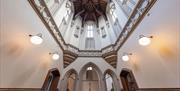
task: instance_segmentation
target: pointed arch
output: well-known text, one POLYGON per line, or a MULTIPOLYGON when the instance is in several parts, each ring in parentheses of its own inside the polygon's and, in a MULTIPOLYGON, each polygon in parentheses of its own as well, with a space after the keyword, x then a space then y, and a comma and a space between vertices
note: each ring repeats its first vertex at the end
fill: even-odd
POLYGON ((112 78, 113 82, 113 86, 114 90, 112 91, 120 91, 120 86, 119 81, 115 72, 110 69, 108 69, 104 72, 103 76, 104 74, 105 87, 106 90, 104 91, 107 91, 106 76, 106 74, 109 74, 112 78))
POLYGON ((103 75, 102 72, 99 67, 95 64, 91 62, 90 62, 86 64, 81 68, 81 69, 79 73, 79 77, 80 76, 82 75, 85 70, 86 72, 86 69, 90 66, 94 68, 97 73, 98 71, 98 75, 101 76, 103 75))
POLYGON ((73 69, 68 70, 65 74, 63 78, 63 79, 67 76, 69 76, 73 73, 77 74, 75 75, 78 76, 78 73, 75 69, 71 68, 73 69))
MULTIPOLYGON (((103 79, 103 74, 99 67, 94 63, 90 62, 86 64, 81 68, 81 69, 79 73, 80 83, 79 88, 81 87, 82 83, 82 78, 84 71, 85 73, 87 69, 90 65, 93 69, 95 69, 96 72, 98 76, 99 82, 98 80, 99 84, 98 82, 99 86, 99 91, 105 91, 104 88, 105 85, 103 79)), ((80 89, 78 90, 81 91, 80 89)))
POLYGON ((139 88, 135 78, 133 73, 132 70, 131 70, 127 68, 122 68, 121 72, 120 73, 120 77, 123 88, 123 90, 128 91, 140 89, 139 88), (128 84, 131 83, 130 85, 128 84))
POLYGON ((78 78, 78 74, 76 70, 75 69, 72 69, 68 70, 65 74, 63 78, 63 84, 64 84, 62 88, 64 89, 61 91, 67 91, 69 83, 69 78, 72 78, 74 82, 73 89, 72 91, 75 91, 78 78), (74 74, 74 79, 73 77, 69 77, 72 75, 74 74))

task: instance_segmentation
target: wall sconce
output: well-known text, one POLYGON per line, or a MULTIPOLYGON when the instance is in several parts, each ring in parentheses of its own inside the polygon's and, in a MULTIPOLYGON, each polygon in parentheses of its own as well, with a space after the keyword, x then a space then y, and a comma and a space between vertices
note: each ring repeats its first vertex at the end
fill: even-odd
POLYGON ((31 43, 36 44, 34 45, 38 45, 42 43, 43 42, 42 35, 40 32, 39 34, 33 35, 29 35, 31 43))
POLYGON ((122 60, 125 61, 129 61, 130 58, 128 57, 133 54, 131 53, 123 53, 122 60))
POLYGON ((49 55, 51 55, 53 60, 58 60, 60 57, 58 52, 53 52, 55 53, 49 53, 49 55))
POLYGON ((139 40, 138 41, 140 45, 145 46, 149 45, 151 42, 151 38, 153 38, 153 36, 151 36, 147 37, 143 35, 139 35, 139 40))

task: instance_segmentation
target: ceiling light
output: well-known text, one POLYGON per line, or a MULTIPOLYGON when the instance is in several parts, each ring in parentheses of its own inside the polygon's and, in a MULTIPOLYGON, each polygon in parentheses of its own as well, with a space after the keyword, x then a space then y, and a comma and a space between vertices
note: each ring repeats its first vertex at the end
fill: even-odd
POLYGON ((40 32, 39 34, 35 35, 30 35, 29 34, 31 43, 36 44, 34 45, 38 45, 42 43, 43 42, 42 35, 40 32))
POLYGON ((140 35, 140 37, 138 41, 140 45, 145 46, 149 45, 151 42, 151 40, 152 36, 148 37, 144 36, 145 35, 140 35))
POLYGON ((130 57, 129 59, 129 55, 132 55, 132 53, 124 53, 122 57, 122 60, 125 61, 129 61, 130 57))
POLYGON ((58 53, 56 52, 52 53, 48 53, 51 55, 53 60, 58 60, 60 57, 58 53))
POLYGON ((56 53, 52 55, 52 59, 54 60, 58 60, 59 58, 59 54, 56 54, 56 53))

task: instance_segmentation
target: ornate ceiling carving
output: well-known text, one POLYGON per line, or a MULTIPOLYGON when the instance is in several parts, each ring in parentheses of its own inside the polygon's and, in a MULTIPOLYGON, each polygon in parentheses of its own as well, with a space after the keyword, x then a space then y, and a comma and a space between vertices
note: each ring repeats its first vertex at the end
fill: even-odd
MULTIPOLYGON (((157 0, 150 0, 144 1, 146 0, 140 0, 137 4, 129 19, 123 29, 123 30, 115 43, 115 44, 110 45, 101 49, 102 50, 80 50, 77 48, 69 44, 66 44, 61 34, 60 33, 58 28, 51 15, 49 10, 48 10, 46 5, 44 1, 42 0, 39 1, 40 5, 34 2, 36 1, 32 0, 28 0, 36 12, 39 16, 42 21, 45 25, 48 30, 52 35, 55 40, 63 51, 64 64, 64 68, 71 64, 77 57, 101 57, 105 59, 105 61, 109 63, 112 67, 116 68, 117 62, 117 53, 118 51, 125 42, 130 35, 135 29, 145 16, 157 0), (147 2, 146 6, 142 3, 147 2), (136 16, 138 17, 135 17, 136 16)), ((78 1, 78 2, 82 1, 82 5, 81 6, 89 1, 91 2, 91 3, 86 6, 88 13, 93 12, 97 9, 93 7, 92 6, 95 5, 96 5, 97 2, 106 2, 102 0, 72 0, 74 2, 78 1), (95 4, 92 5, 92 2, 95 4), (96 2, 96 3, 93 2, 97 1, 96 2), (90 8, 89 6, 90 4, 90 8)), ((84 19, 84 21, 89 20, 92 18, 86 18, 88 19, 84 19)), ((78 14, 76 11, 75 15, 78 14)), ((80 9, 84 8, 86 7, 82 7, 80 9)), ((87 14, 86 17, 88 16, 87 14)), ((83 10, 82 12, 84 12, 83 10)))
POLYGON ((105 0, 70 0, 73 2, 74 8, 74 15, 73 19, 76 19, 79 15, 82 19, 82 26, 84 26, 84 22, 88 21, 92 21, 96 22, 96 23, 98 27, 98 19, 101 15, 102 16, 106 19, 104 20, 107 20, 106 11, 106 7, 108 2, 105 0))

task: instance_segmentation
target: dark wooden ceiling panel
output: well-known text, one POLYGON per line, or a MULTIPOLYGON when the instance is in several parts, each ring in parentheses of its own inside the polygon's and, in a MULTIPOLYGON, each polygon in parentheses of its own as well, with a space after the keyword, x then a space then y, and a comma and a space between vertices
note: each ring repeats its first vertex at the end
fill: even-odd
POLYGON ((97 27, 98 25, 98 19, 101 15, 102 16, 106 19, 104 20, 107 20, 106 11, 106 7, 108 2, 105 0, 70 0, 73 2, 74 6, 74 10, 75 10, 73 19, 75 19, 79 16, 81 16, 82 20, 82 25, 83 27, 84 22, 89 21, 93 21, 97 23, 97 27))

